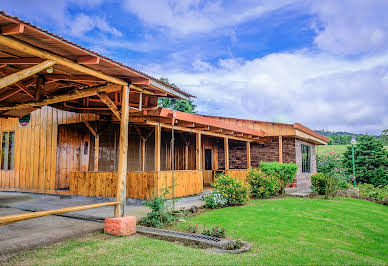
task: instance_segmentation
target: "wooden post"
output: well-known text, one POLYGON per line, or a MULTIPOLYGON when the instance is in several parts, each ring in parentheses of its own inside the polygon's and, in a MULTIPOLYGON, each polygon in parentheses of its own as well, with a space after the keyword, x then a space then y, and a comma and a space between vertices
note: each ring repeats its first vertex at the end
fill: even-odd
POLYGON ((282 152, 283 154, 283 149, 282 136, 279 136, 279 145, 278 143, 279 147, 279 162, 282 163, 283 163, 283 156, 282 152))
POLYGON ((201 137, 201 133, 196 133, 196 169, 198 170, 202 170, 202 150, 201 137))
POLYGON ((99 136, 96 132, 95 139, 95 143, 94 160, 94 171, 97 172, 98 172, 99 155, 99 136))
POLYGON ((161 142, 161 127, 159 122, 158 125, 155 126, 155 171, 158 172, 160 171, 160 160, 161 142))
POLYGON ((250 169, 251 167, 251 160, 250 147, 250 143, 248 140, 246 143, 247 162, 247 168, 250 169))
POLYGON ((143 139, 141 141, 141 171, 144 172, 145 170, 145 161, 146 145, 146 141, 147 140, 143 139))
POLYGON ((185 148, 185 155, 184 159, 185 165, 185 170, 188 170, 189 166, 189 160, 188 162, 189 156, 189 147, 186 143, 185 148))
POLYGON ((123 217, 124 213, 124 209, 126 201, 126 186, 127 164, 128 138, 128 133, 129 111, 129 85, 125 85, 122 89, 121 99, 122 105, 121 110, 120 133, 119 145, 118 172, 116 197, 119 204, 115 206, 114 213, 115 217, 123 217))
POLYGON ((229 139, 230 138, 226 137, 224 139, 224 145, 225 161, 225 171, 228 171, 229 169, 229 139))

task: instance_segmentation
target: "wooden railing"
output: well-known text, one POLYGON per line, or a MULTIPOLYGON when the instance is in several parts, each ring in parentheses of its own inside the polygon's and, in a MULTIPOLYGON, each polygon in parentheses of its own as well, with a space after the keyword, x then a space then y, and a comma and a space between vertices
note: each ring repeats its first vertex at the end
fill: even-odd
MULTIPOLYGON (((86 196, 115 197, 117 182, 117 172, 71 172, 70 189, 70 194, 86 196)), ((172 186, 173 176, 172 171, 162 171, 158 172, 128 172, 127 174, 126 193, 128 198, 141 199, 146 200, 151 199, 156 195, 160 196, 163 189, 172 186)), ((173 196, 178 197, 193 195, 202 192, 203 188, 203 184, 202 171, 192 170, 185 170, 181 171, 174 171, 175 186, 174 193, 170 187, 169 197, 173 196)))

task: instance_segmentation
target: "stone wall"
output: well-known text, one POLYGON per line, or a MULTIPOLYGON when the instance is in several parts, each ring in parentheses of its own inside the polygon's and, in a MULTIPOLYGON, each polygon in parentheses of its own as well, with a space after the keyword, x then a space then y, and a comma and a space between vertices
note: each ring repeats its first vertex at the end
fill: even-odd
POLYGON ((229 168, 232 169, 247 169, 247 159, 246 146, 246 142, 239 141, 235 140, 229 140, 229 168))
POLYGON ((311 185, 311 180, 310 176, 314 173, 316 173, 316 150, 315 145, 296 139, 295 142, 296 159, 296 163, 298 167, 298 169, 295 183, 297 188, 302 190, 306 189, 310 189, 311 185), (302 163, 301 144, 303 144, 311 147, 311 172, 309 173, 302 173, 302 163))
POLYGON ((251 143, 251 163, 252 167, 257 168, 259 168, 260 164, 261 161, 265 161, 270 162, 275 161, 279 161, 279 153, 278 138, 272 138, 270 141, 263 144, 253 143, 251 143))

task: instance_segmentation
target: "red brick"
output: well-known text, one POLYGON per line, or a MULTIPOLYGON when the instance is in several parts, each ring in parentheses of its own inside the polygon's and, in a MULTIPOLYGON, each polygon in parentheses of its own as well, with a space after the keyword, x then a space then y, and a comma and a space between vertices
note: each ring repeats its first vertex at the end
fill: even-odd
POLYGON ((125 217, 115 218, 106 218, 105 221, 104 232, 108 234, 119 236, 124 236, 131 235, 136 233, 136 217, 134 216, 123 216, 125 217))

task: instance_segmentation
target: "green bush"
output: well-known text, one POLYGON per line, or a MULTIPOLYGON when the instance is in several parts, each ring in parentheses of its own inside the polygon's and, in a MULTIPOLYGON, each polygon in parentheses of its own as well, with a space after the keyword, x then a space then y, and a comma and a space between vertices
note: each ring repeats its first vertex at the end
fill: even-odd
POLYGON ((248 172, 247 176, 247 180, 251 187, 251 197, 256 198, 267 198, 274 195, 278 194, 281 186, 281 183, 278 177, 271 175, 266 174, 259 169, 253 169, 248 172))
POLYGON ((221 192, 217 191, 213 191, 201 197, 201 200, 205 202, 205 208, 209 208, 212 209, 225 207, 227 205, 227 201, 223 196, 221 192))
POLYGON ((202 233, 201 234, 203 235, 215 237, 222 238, 226 237, 225 236, 225 228, 223 227, 217 226, 209 229, 204 229, 202 233))
MULTIPOLYGON (((379 140, 372 136, 363 136, 358 139, 359 143, 354 146, 355 167, 356 173, 356 178, 357 182, 364 183, 369 183, 375 186, 384 185, 388 185, 388 152, 384 149, 383 142, 379 140)), ((348 169, 349 173, 352 173, 352 149, 350 145, 344 154, 343 162, 346 169, 348 169)))
POLYGON ((378 186, 376 187, 371 184, 358 184, 357 188, 358 188, 360 192, 360 196, 382 200, 386 198, 388 198, 388 185, 384 186, 378 186))
POLYGON ((261 161, 260 166, 261 171, 270 176, 273 176, 278 177, 281 183, 281 192, 284 193, 284 189, 286 188, 288 184, 292 183, 294 179, 296 176, 297 170, 298 168, 296 164, 292 163, 284 163, 284 164, 277 162, 262 162, 261 161))
POLYGON ((328 198, 330 196, 335 196, 337 192, 338 188, 338 184, 336 179, 331 176, 321 173, 316 173, 311 176, 312 190, 317 192, 317 193, 321 195, 325 195, 325 198, 328 198))
POLYGON ((147 214, 147 216, 142 219, 141 218, 140 224, 147 226, 154 227, 161 227, 166 224, 173 222, 175 220, 175 216, 172 214, 172 210, 168 200, 166 198, 162 197, 155 197, 154 200, 145 202, 144 205, 150 208, 151 210, 152 211, 147 214))
POLYGON ((212 186, 216 191, 220 192, 222 196, 226 201, 226 206, 239 205, 245 203, 249 198, 250 189, 248 185, 241 181, 237 179, 230 176, 224 174, 220 174, 212 184, 212 186))

